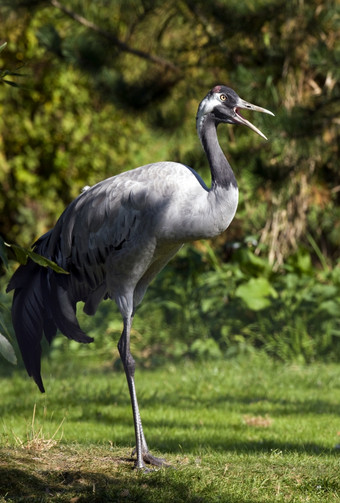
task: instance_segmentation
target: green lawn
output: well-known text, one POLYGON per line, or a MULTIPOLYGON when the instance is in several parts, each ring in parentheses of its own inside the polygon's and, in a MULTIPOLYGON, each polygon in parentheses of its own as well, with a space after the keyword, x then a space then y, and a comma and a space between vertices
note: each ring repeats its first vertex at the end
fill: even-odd
POLYGON ((317 364, 306 366, 280 364, 265 357, 254 354, 248 357, 214 363, 185 362, 151 370, 136 370, 136 382, 147 441, 155 454, 165 456, 175 469, 163 469, 149 473, 139 473, 132 469, 131 452, 134 440, 132 417, 125 378, 121 369, 84 360, 50 364, 45 360, 43 366, 47 394, 41 395, 22 371, 14 369, 9 377, 0 377, 1 392, 0 415, 0 501, 125 502, 231 502, 235 503, 276 502, 327 502, 340 501, 340 449, 336 448, 340 441, 340 366, 317 364))

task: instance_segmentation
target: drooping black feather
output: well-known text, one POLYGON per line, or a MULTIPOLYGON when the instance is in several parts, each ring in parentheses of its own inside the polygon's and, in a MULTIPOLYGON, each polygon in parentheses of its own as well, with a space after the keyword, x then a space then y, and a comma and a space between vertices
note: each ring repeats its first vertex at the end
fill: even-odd
MULTIPOLYGON (((7 291, 15 290, 12 307, 12 321, 21 354, 28 374, 33 377, 41 392, 45 392, 41 376, 41 341, 44 334, 48 342, 51 343, 58 329, 69 338, 84 343, 92 342, 93 338, 89 337, 81 330, 76 317, 76 302, 71 300, 67 289, 69 281, 69 276, 61 275, 48 268, 42 267, 29 259, 26 265, 21 265, 14 274, 9 283, 7 291)), ((50 232, 38 239, 34 250, 46 256, 47 247, 50 237, 50 232)))
POLYGON ((53 302, 50 302, 50 309, 55 323, 59 329, 65 336, 78 342, 87 343, 93 342, 93 338, 88 336, 81 330, 76 317, 76 302, 72 300, 71 295, 67 287, 64 287, 63 283, 65 283, 64 278, 60 278, 56 273, 52 272, 50 274, 50 287, 54 294, 53 302))
POLYGON ((47 271, 30 260, 25 266, 21 266, 14 275, 6 291, 15 288, 12 307, 12 315, 13 325, 16 335, 20 351, 26 368, 29 375, 33 377, 41 392, 45 392, 41 377, 40 371, 41 349, 41 342, 44 326, 46 326, 49 341, 55 334, 56 330, 54 324, 50 324, 45 314, 42 285, 46 278, 47 271))

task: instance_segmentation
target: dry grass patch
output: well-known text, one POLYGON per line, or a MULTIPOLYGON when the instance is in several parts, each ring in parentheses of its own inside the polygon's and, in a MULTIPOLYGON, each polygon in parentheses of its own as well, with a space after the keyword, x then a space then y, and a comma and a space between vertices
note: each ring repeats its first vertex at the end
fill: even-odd
POLYGON ((99 495, 104 496, 105 488, 117 487, 117 476, 121 466, 131 471, 131 460, 126 457, 126 451, 115 449, 109 455, 109 449, 103 452, 103 448, 92 448, 85 449, 78 446, 70 447, 38 443, 35 448, 27 446, 1 449, 0 454, 0 501, 75 501, 84 501, 84 497, 94 501, 100 500, 99 495))

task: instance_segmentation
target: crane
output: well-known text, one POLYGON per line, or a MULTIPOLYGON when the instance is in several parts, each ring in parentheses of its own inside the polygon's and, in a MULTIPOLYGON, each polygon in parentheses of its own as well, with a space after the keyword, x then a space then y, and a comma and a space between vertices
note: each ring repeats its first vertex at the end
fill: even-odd
POLYGON ((146 470, 146 464, 165 466, 167 461, 152 455, 145 440, 135 386, 135 362, 130 351, 130 334, 134 314, 152 280, 186 242, 203 238, 211 238, 220 234, 228 227, 234 217, 238 202, 238 187, 233 171, 218 142, 217 127, 220 123, 245 125, 267 140, 266 136, 240 113, 241 108, 275 115, 268 110, 244 101, 230 87, 218 85, 211 89, 199 105, 196 120, 197 132, 210 166, 212 183, 210 189, 192 168, 176 162, 159 162, 145 165, 112 177, 86 188, 63 212, 54 228, 38 239, 34 246, 36 252, 54 261, 70 274, 59 274, 48 268, 41 267, 31 260, 18 268, 10 280, 7 291, 13 290, 12 319, 17 340, 28 374, 33 377, 41 392, 44 388, 41 376, 41 341, 43 333, 50 344, 58 329, 68 338, 83 343, 91 343, 93 339, 84 333, 76 319, 76 303, 83 300, 85 314, 93 315, 102 300, 109 298, 115 301, 123 319, 123 330, 118 343, 118 349, 124 367, 130 395, 135 433, 136 468, 146 470))

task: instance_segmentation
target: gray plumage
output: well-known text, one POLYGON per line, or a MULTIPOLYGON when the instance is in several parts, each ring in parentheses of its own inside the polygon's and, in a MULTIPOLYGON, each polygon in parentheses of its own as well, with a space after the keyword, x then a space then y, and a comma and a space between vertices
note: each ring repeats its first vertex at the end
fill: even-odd
POLYGON ((19 346, 28 374, 34 378, 40 390, 44 391, 40 370, 41 348, 40 344, 43 333, 50 343, 58 329, 69 338, 86 344, 93 341, 79 326, 76 316, 76 303, 83 300, 85 313, 93 315, 102 300, 108 298, 115 300, 123 319, 124 327, 118 346, 127 378, 133 411, 136 441, 137 468, 145 468, 145 462, 157 465, 165 464, 164 460, 152 456, 147 447, 140 417, 134 383, 135 364, 130 352, 130 331, 135 310, 140 303, 150 282, 187 241, 217 236, 228 227, 235 214, 238 201, 237 184, 232 170, 219 145, 216 130, 219 123, 244 124, 264 137, 258 129, 240 115, 239 109, 244 108, 272 114, 267 110, 250 104, 240 99, 234 91, 224 86, 215 86, 199 105, 196 122, 199 137, 208 159, 212 177, 211 189, 207 187, 199 175, 192 169, 182 164, 171 162, 160 162, 140 167, 105 180, 85 190, 66 208, 53 229, 40 238, 35 245, 36 252, 52 260, 69 272, 69 275, 58 274, 29 260, 25 266, 20 266, 11 279, 7 291, 15 289, 12 310, 13 323, 19 346))

